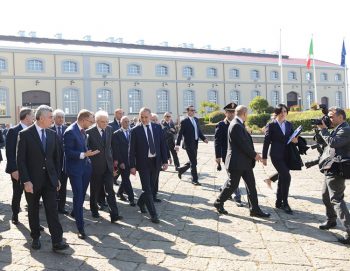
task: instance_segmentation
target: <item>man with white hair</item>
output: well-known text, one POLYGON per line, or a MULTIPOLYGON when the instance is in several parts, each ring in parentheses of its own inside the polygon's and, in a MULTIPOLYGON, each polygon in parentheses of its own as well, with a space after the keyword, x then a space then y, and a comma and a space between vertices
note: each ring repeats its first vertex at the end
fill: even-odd
POLYGON ((61 109, 57 109, 53 111, 53 116, 54 124, 52 128, 56 133, 58 137, 60 146, 60 158, 61 180, 60 178, 61 184, 61 188, 58 192, 58 198, 57 196, 58 204, 58 212, 62 214, 66 214, 70 213, 65 209, 66 200, 67 182, 67 175, 63 169, 64 152, 63 145, 63 135, 67 127, 64 123, 65 121, 65 114, 61 109))
POLYGON ((99 153, 91 158, 92 168, 92 172, 90 184, 90 209, 94 218, 99 218, 97 201, 101 190, 105 190, 111 219, 111 224, 123 218, 119 214, 116 201, 115 193, 113 189, 113 160, 111 143, 112 135, 112 128, 108 124, 108 112, 100 110, 95 115, 95 121, 96 125, 90 128, 86 131, 88 138, 87 142, 89 147, 93 150, 99 150, 99 153))

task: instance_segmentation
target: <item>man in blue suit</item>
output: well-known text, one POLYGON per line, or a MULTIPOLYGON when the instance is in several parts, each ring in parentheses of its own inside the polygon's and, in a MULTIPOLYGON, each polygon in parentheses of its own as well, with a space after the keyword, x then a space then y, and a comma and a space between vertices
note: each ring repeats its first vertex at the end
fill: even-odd
POLYGON ((93 114, 89 111, 84 109, 78 113, 77 121, 75 122, 67 128, 64 134, 65 169, 66 172, 70 180, 73 192, 73 209, 72 214, 75 218, 77 227, 79 232, 77 236, 81 239, 85 239, 87 237, 84 230, 83 211, 83 205, 92 170, 91 163, 89 157, 98 154, 98 150, 93 151, 88 149, 87 144, 87 136, 85 130, 91 126, 94 122, 93 114))
POLYGON ((129 157, 130 173, 134 175, 136 174, 136 170, 139 171, 143 191, 137 203, 142 213, 146 213, 145 205, 146 205, 151 217, 151 222, 156 223, 160 222, 156 211, 153 199, 153 191, 158 171, 162 168, 163 170, 167 170, 168 166, 167 161, 167 152, 165 140, 162 131, 161 126, 153 123, 151 123, 151 110, 145 107, 140 109, 139 115, 141 123, 133 128, 131 132, 129 151, 129 157))

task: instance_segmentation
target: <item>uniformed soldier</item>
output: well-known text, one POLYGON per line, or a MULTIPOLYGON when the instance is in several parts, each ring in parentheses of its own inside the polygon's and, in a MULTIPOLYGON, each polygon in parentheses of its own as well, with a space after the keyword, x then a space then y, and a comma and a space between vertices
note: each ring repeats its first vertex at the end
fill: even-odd
MULTIPOLYGON (((219 122, 216 126, 215 133, 215 141, 214 141, 216 161, 218 170, 221 170, 221 159, 224 164, 225 162, 226 154, 227 152, 228 142, 227 140, 228 128, 232 119, 234 118, 235 114, 235 108, 238 106, 233 102, 232 102, 228 104, 223 108, 225 111, 225 116, 226 116, 224 120, 219 122)), ((234 195, 235 193, 234 200, 236 202, 237 207, 243 207, 244 205, 241 200, 241 195, 239 187, 234 191, 234 195)), ((220 190, 221 192, 222 188, 221 186, 220 190)))

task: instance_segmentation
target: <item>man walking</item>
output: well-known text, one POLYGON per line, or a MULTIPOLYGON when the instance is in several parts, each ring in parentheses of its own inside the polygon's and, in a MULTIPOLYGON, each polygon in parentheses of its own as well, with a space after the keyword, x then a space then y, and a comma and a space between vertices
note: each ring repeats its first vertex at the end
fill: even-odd
POLYGON ((219 213, 224 214, 228 213, 224 208, 224 203, 239 186, 239 182, 242 177, 246 185, 250 212, 250 216, 263 217, 269 217, 270 213, 265 213, 259 208, 258 201, 255 180, 253 170, 256 161, 261 161, 261 156, 255 152, 253 142, 250 135, 246 130, 244 123, 248 116, 248 108, 240 104, 235 110, 236 114, 235 118, 231 122, 228 130, 229 142, 225 165, 229 175, 229 181, 226 183, 224 188, 214 203, 215 207, 219 213))
POLYGON ((171 163, 171 158, 170 153, 171 153, 175 167, 175 171, 176 169, 177 171, 180 166, 180 165, 177 153, 175 149, 175 142, 176 130, 175 125, 171 118, 171 113, 167 112, 166 112, 162 121, 161 122, 162 128, 164 132, 166 142, 168 149, 168 155, 170 163, 171 163))
POLYGON ((32 249, 40 249, 41 245, 39 238, 40 237, 39 216, 39 199, 42 197, 52 242, 52 249, 55 251, 67 249, 68 245, 62 240, 63 231, 59 221, 56 200, 56 191, 60 189, 60 146, 56 133, 50 129, 52 122, 52 108, 46 105, 42 105, 37 108, 35 116, 36 120, 35 124, 20 132, 19 135, 17 151, 17 159, 19 178, 24 187, 26 199, 28 204, 28 214, 31 236, 33 238, 32 245, 32 249))
POLYGON ((200 185, 198 180, 197 165, 197 160, 198 142, 199 138, 208 144, 208 141, 200 129, 198 123, 198 119, 194 116, 196 111, 193 106, 188 106, 186 109, 187 113, 187 117, 181 121, 180 125, 180 129, 176 143, 175 150, 179 152, 179 147, 183 136, 184 139, 183 147, 186 151, 190 161, 183 166, 178 168, 178 176, 181 180, 181 175, 185 172, 191 167, 192 184, 196 185, 200 185))

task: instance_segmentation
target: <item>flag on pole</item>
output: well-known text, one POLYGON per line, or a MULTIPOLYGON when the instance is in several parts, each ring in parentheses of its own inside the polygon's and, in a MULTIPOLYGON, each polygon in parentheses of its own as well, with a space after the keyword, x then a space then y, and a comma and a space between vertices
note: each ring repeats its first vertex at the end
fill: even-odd
POLYGON ((341 66, 345 67, 346 63, 345 59, 346 55, 345 43, 343 39, 343 42, 341 56, 341 66))
POLYGON ((311 40, 309 48, 309 52, 307 60, 307 69, 310 69, 311 65, 311 58, 315 57, 314 56, 313 49, 313 38, 311 38, 311 40))

